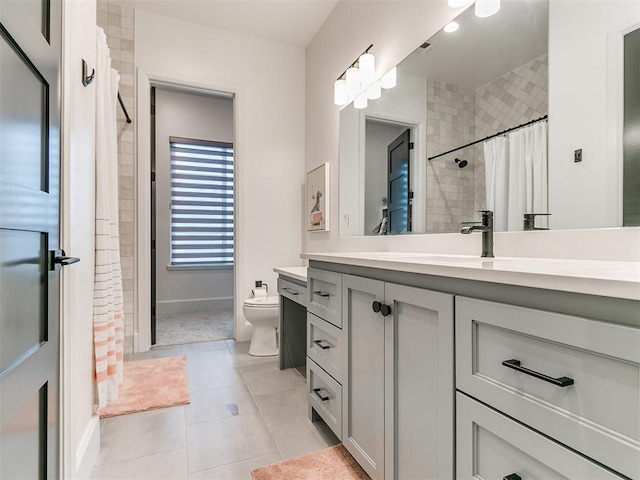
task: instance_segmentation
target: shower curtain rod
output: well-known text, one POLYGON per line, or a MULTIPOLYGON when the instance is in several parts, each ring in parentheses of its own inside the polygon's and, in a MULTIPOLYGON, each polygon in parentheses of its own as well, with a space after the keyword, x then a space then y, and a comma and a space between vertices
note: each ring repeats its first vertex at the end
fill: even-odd
POLYGON ((545 115, 536 119, 502 131, 459 147, 457 147, 448 151, 428 158, 429 162, 434 159, 465 148, 490 139, 510 132, 524 127, 547 119, 549 115, 545 115))
POLYGON ((119 91, 118 92, 117 97, 124 114, 126 118, 127 123, 132 123, 132 121, 127 111, 125 106, 121 95, 119 91))

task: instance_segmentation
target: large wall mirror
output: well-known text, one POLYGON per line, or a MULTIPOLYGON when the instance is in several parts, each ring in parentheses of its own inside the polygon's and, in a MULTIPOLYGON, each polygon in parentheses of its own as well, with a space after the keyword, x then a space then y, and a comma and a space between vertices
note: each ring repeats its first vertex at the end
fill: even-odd
POLYGON ((471 6, 455 19, 460 28, 452 33, 442 30, 422 44, 397 66, 397 86, 359 110, 349 104, 340 111, 340 236, 419 233, 458 233, 463 223, 479 219, 478 209, 494 210, 496 231, 609 227, 639 224, 640 119, 633 53, 638 51, 640 5, 635 1, 502 0, 502 9, 490 18, 477 18, 471 6), (526 224, 525 214, 537 214, 541 214, 526 224))

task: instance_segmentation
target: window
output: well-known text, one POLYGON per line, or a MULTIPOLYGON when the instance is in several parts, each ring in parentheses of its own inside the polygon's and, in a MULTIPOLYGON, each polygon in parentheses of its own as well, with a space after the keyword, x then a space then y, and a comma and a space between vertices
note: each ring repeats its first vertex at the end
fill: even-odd
POLYGON ((170 169, 171 187, 171 237, 170 260, 171 266, 233 266, 234 256, 234 167, 233 144, 229 143, 170 137, 171 165, 170 169))

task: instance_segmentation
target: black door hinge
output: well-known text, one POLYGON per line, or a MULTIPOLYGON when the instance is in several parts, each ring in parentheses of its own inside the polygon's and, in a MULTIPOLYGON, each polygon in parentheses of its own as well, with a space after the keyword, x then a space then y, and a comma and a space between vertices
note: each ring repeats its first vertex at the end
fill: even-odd
POLYGON ((152 182, 156 180, 155 176, 156 178, 155 172, 152 171, 151 174, 151 180, 152 182))
POLYGON ((409 150, 413 150, 414 148, 414 142, 409 142, 409 150))

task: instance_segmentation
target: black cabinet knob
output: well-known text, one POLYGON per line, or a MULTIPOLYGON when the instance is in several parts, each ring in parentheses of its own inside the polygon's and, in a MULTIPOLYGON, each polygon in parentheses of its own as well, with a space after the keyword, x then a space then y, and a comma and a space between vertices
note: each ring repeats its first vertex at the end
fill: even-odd
POLYGON ((384 317, 390 315, 392 310, 390 305, 384 304, 382 304, 380 310, 380 311, 384 317))
POLYGON ((382 303, 378 301, 374 301, 372 304, 372 308, 375 313, 379 313, 381 311, 382 303))

